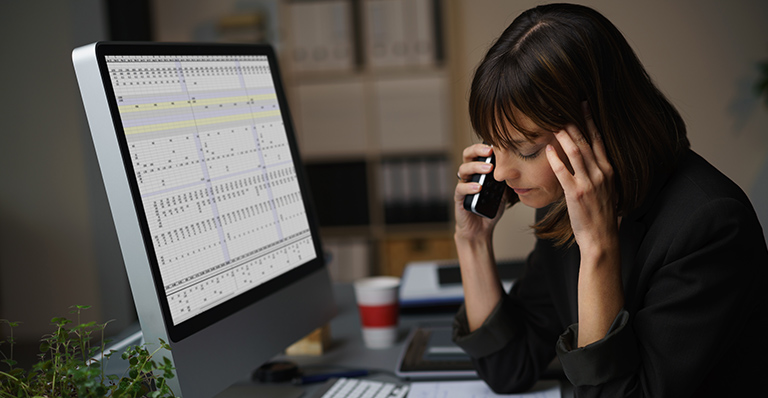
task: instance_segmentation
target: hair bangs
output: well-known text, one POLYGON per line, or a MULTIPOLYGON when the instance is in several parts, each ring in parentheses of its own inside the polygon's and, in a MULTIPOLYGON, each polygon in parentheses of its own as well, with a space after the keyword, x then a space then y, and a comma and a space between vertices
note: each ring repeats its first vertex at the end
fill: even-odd
MULTIPOLYGON (((541 133, 541 129, 549 131, 555 131, 565 124, 555 109, 547 103, 540 89, 531 78, 532 74, 525 73, 522 65, 511 65, 507 62, 497 68, 502 72, 497 74, 498 78, 485 80, 485 84, 475 88, 470 98, 470 119, 475 132, 488 144, 505 148, 517 148, 520 143, 520 134, 529 141, 535 140, 541 133)), ((508 61, 518 63, 510 57, 508 61)))

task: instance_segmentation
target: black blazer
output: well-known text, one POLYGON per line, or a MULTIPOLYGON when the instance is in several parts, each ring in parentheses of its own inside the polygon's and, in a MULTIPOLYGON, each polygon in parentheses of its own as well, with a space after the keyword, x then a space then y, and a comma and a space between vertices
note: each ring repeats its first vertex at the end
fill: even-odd
POLYGON ((497 392, 523 391, 533 385, 546 367, 557 355, 569 380, 575 385, 576 396, 641 397, 734 396, 751 391, 768 373, 768 346, 762 336, 768 328, 768 252, 760 224, 748 199, 740 188, 694 152, 688 151, 673 174, 658 178, 642 206, 623 217, 619 230, 625 307, 617 317, 605 338, 584 348, 576 348, 579 251, 575 244, 569 249, 557 249, 548 241, 538 240, 528 259, 525 273, 500 302, 481 328, 469 334, 464 307, 458 312, 454 323, 454 340, 471 356, 481 377, 497 392))

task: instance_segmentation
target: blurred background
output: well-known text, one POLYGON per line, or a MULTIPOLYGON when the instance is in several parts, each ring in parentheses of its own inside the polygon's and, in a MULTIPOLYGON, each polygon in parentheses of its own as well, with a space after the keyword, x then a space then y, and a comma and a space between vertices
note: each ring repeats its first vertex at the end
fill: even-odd
MULTIPOLYGON (((88 315, 100 321, 117 319, 107 330, 117 332, 135 320, 132 300, 72 66, 71 50, 97 40, 193 41, 271 43, 277 50, 301 149, 315 197, 332 276, 343 283, 368 274, 399 274, 409 261, 454 258, 451 205, 455 172, 462 148, 476 141, 467 118, 468 88, 474 68, 492 42, 520 12, 541 2, 500 0, 118 0, 33 0, 0 2, 0 88, 0 299, 0 318, 24 322, 15 332, 17 340, 33 342, 49 330, 50 317, 64 315, 72 304, 94 305, 88 315)), ((692 147, 746 190, 768 227, 768 107, 753 90, 759 78, 759 64, 768 60, 768 1, 754 0, 727 2, 690 0, 641 2, 598 0, 581 2, 597 9, 619 26, 655 81, 677 107, 687 123, 692 147)), ((517 206, 506 213, 494 238, 498 259, 524 258, 534 242, 528 227, 533 221, 533 210, 517 206)))

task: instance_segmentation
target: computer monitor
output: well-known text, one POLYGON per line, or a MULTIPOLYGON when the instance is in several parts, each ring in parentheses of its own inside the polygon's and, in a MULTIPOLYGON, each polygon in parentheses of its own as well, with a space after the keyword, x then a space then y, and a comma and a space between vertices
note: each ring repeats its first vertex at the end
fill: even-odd
POLYGON ((162 354, 173 360, 177 375, 171 387, 185 398, 211 397, 278 354, 281 350, 331 319, 336 312, 330 278, 324 263, 315 215, 273 49, 265 45, 179 44, 98 42, 75 49, 72 56, 76 74, 142 331, 148 345, 163 338, 173 349, 162 354))

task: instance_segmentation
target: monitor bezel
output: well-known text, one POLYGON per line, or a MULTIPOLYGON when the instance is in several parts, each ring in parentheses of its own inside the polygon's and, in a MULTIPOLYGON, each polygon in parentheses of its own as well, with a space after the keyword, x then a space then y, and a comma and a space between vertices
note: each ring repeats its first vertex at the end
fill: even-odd
POLYGON ((299 155, 297 141, 275 52, 270 45, 243 44, 128 42, 98 42, 95 48, 96 60, 107 99, 110 114, 131 194, 131 200, 137 215, 142 239, 159 303, 166 333, 171 341, 178 342, 256 303, 322 268, 325 264, 318 226, 318 221, 302 161, 299 155), (164 288, 156 253, 151 238, 149 227, 130 156, 128 145, 107 63, 107 56, 141 56, 139 55, 173 56, 219 55, 224 56, 266 56, 270 69, 279 107, 308 220, 316 257, 268 281, 177 324, 173 321, 168 300, 164 288))

